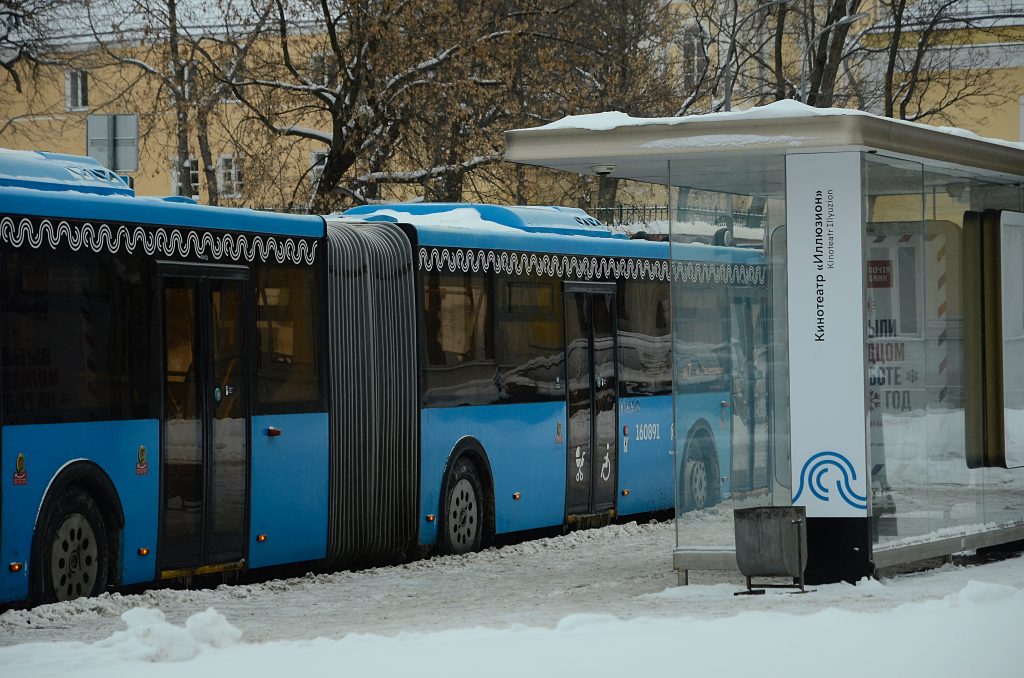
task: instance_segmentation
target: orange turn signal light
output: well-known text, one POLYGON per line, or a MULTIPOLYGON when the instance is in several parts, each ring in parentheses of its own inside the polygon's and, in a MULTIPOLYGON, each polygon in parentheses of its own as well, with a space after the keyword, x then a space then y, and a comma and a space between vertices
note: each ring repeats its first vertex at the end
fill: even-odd
POLYGON ((140 547, 137 552, 139 556, 145 556, 149 555, 150 551, 151 550, 147 547, 140 547))
POLYGON ((513 499, 517 501, 521 499, 522 495, 521 492, 514 492, 513 495, 513 499))
POLYGON ((14 573, 19 572, 23 569, 23 563, 12 562, 9 566, 9 570, 14 573))
POLYGON ((630 490, 628 489, 623 489, 622 492, 622 496, 627 496, 630 494, 630 490))
POLYGON ((433 514, 428 514, 426 517, 426 521, 429 522, 433 522, 436 520, 436 516, 433 514))
POLYGON ((266 541, 267 539, 267 535, 265 534, 258 534, 256 538, 257 542, 262 543, 266 541))

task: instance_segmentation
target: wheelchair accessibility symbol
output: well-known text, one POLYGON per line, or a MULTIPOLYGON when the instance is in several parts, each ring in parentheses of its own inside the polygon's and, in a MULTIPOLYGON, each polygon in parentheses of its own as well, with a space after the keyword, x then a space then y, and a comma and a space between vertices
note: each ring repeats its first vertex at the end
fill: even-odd
POLYGON ((601 479, 604 481, 608 481, 610 477, 610 462, 609 455, 607 452, 604 458, 603 463, 600 471, 601 479))

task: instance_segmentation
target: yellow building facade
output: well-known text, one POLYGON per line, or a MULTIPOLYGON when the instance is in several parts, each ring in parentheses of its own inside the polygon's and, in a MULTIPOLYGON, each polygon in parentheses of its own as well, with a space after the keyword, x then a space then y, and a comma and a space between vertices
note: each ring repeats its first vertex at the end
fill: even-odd
MULTIPOLYGON (((179 195, 175 105, 166 82, 123 60, 119 64, 109 52, 102 54, 93 46, 63 56, 75 66, 42 65, 21 67, 22 91, 17 92, 10 78, 0 78, 0 146, 26 150, 41 150, 81 155, 90 154, 88 117, 113 114, 137 116, 138 168, 123 172, 134 178, 136 190, 141 195, 179 195)), ((308 205, 327 146, 312 140, 273 135, 240 103, 225 95, 203 108, 208 116, 209 167, 204 167, 198 132, 198 101, 204 94, 197 85, 186 106, 191 196, 208 203, 211 182, 216 182, 221 204, 299 210, 308 205)), ((1001 84, 990 95, 962 101, 944 112, 945 120, 927 120, 933 124, 947 122, 984 136, 1024 141, 1024 0, 964 1, 957 11, 986 12, 999 17, 981 21, 970 31, 950 30, 940 34, 940 50, 948 51, 951 69, 959 63, 990 63, 993 69, 986 76, 1001 84)), ((664 203, 658 198, 624 186, 619 202, 664 203)), ((866 32, 863 39, 868 46, 883 47, 892 39, 883 28, 866 32)), ((418 197, 419 185, 394 186, 385 199, 418 197)), ((879 3, 870 4, 871 18, 863 20, 881 27, 879 3)), ((490 200, 490 192, 477 181, 467 192, 490 200)), ((739 73, 733 107, 748 107, 741 90, 739 73)), ((151 66, 166 71, 166 63, 155 63, 158 51, 146 47, 151 66)), ((910 49, 918 35, 908 28, 902 43, 910 49)), ((323 130, 328 121, 313 118, 302 123, 323 130)), ((302 57, 312 70, 318 66, 315 53, 302 57)), ((542 185, 537 200, 551 199, 542 185)), ((876 106, 865 103, 862 107, 877 113, 876 106)), ((718 57, 715 48, 707 52, 713 60, 718 57)), ((878 59, 864 67, 878 68, 878 59)))

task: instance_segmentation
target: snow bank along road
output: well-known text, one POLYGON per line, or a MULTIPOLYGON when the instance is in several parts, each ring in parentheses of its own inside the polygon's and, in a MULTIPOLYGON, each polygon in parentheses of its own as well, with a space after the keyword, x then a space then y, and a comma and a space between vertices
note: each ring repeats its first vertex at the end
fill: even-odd
POLYGON ((357 674, 527 675, 563 672, 621 676, 645 668, 745 671, 777 658, 788 675, 862 675, 869 665, 914 673, 1024 676, 1024 646, 1017 637, 1024 624, 1024 559, 1017 558, 976 566, 945 566, 937 570, 858 584, 821 586, 807 596, 776 592, 756 597, 731 595, 742 588, 739 575, 697 573, 691 587, 677 588, 671 558, 674 535, 672 523, 611 526, 459 557, 445 557, 399 566, 193 591, 157 590, 138 595, 110 595, 0 614, 0 672, 6 677, 72 674, 117 676, 145 670, 157 674, 279 675, 287 671, 346 666, 357 674))

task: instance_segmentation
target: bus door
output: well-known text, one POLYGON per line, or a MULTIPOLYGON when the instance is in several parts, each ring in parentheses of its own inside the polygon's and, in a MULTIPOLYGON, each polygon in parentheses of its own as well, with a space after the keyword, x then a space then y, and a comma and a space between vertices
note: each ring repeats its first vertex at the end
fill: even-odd
POLYGON ((618 462, 617 410, 617 371, 618 357, 615 321, 615 285, 593 284, 579 284, 566 286, 566 355, 568 414, 566 516, 580 516, 604 513, 611 515, 615 508, 618 462))
POLYGON ((765 318, 766 302, 763 294, 738 291, 731 298, 730 334, 732 351, 732 477, 731 488, 733 493, 748 493, 769 487, 767 390, 768 325, 765 318))
POLYGON ((245 557, 248 460, 247 426, 248 408, 248 370, 245 299, 248 286, 246 269, 193 272, 174 267, 174 274, 162 275, 163 331, 163 396, 160 541, 159 564, 164 577, 185 576, 192 573, 240 568, 245 557))

